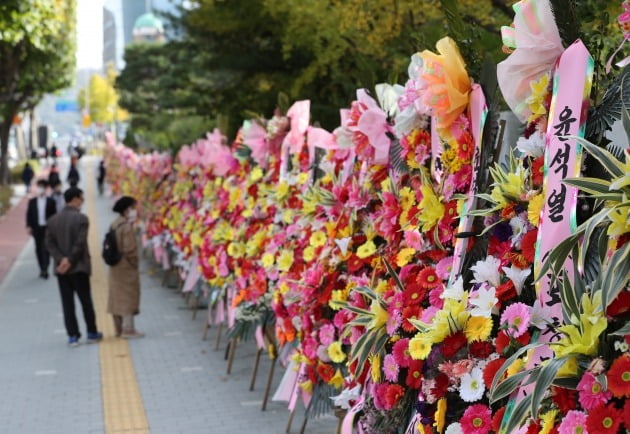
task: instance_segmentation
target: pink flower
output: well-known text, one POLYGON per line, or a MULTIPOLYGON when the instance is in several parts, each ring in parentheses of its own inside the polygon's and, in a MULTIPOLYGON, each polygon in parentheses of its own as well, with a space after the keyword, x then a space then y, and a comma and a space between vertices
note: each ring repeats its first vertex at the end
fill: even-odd
POLYGON ((444 287, 441 285, 436 288, 432 289, 429 293, 429 300, 432 306, 437 307, 435 308, 441 309, 443 308, 444 300, 440 298, 440 297, 444 290, 444 287))
POLYGON ((422 311, 420 319, 423 322, 427 323, 431 323, 433 318, 438 311, 439 310, 438 308, 434 306, 430 306, 422 311))
POLYGON ((455 377, 459 378, 466 374, 470 373, 473 367, 474 363, 471 359, 463 359, 454 363, 452 369, 452 373, 455 377))
POLYGON ((490 408, 483 404, 476 404, 468 407, 464 413, 460 421, 461 427, 464 434, 486 434, 490 432, 492 425, 492 416, 490 408))
POLYGON ((417 250, 420 250, 422 246, 422 236, 418 230, 409 230, 404 232, 404 239, 408 246, 417 250))
POLYGON ((397 382, 398 378, 399 370, 399 366, 393 354, 387 354, 384 359, 384 374, 386 379, 391 382, 397 382))
POLYGON ((582 377, 577 387, 579 394, 579 401, 583 408, 587 410, 591 410, 601 404, 606 404, 612 396, 611 392, 604 389, 595 376, 590 372, 586 372, 582 377))
POLYGON ((517 338, 521 336, 526 332, 530 322, 531 317, 530 314, 529 307, 523 303, 518 302, 510 305, 506 308, 501 317, 501 323, 507 324, 508 328, 505 332, 513 337, 517 338))
POLYGON ((399 340, 394 344, 393 349, 393 353, 396 363, 401 367, 408 367, 412 360, 410 355, 408 351, 409 347, 409 339, 405 338, 399 340))
POLYGON ((582 434, 588 434, 588 431, 586 427, 586 423, 587 415, 583 412, 575 410, 569 410, 566 415, 560 424, 558 428, 558 434, 574 434, 578 432, 582 434))
POLYGON ((396 331, 400 326, 402 322, 402 315, 400 311, 395 310, 393 314, 389 315, 386 326, 386 330, 389 335, 393 335, 397 332, 396 331))
POLYGON ((330 345, 335 339, 335 327, 331 324, 325 324, 320 328, 319 333, 319 339, 321 344, 326 345, 330 345))
POLYGON ((437 274, 440 279, 445 280, 449 278, 451 271, 453 260, 453 256, 448 256, 439 261, 435 269, 437 274))

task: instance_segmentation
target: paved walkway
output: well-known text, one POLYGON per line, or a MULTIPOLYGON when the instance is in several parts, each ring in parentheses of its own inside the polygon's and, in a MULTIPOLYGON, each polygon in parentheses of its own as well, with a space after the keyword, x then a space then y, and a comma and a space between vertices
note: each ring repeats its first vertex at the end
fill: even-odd
MULTIPOLYGON (((39 280, 32 240, 28 242, 0 286, 0 432, 32 434, 103 433, 222 433, 253 432, 260 434, 284 434, 289 414, 284 403, 269 402, 266 413, 260 411, 263 389, 270 363, 265 355, 261 360, 256 390, 249 392, 249 383, 255 352, 254 343, 239 346, 231 375, 226 375, 225 346, 214 352, 216 328, 211 329, 207 341, 201 340, 206 312, 201 310, 194 321, 182 296, 172 289, 162 287, 160 273, 152 274, 152 264, 143 263, 141 315, 137 319, 137 327, 147 334, 146 338, 127 342, 113 337, 110 318, 103 312, 106 289, 106 272, 98 253, 103 232, 114 217, 110 209, 112 199, 96 197, 93 179, 96 159, 81 160, 82 184, 88 199, 83 210, 91 219, 90 239, 94 269, 92 281, 98 324, 107 337, 100 345, 82 345, 77 348, 67 347, 56 280, 39 280)), ((309 422, 305 432, 314 434, 335 433, 336 419, 330 415, 309 422)), ((291 432, 298 433, 302 420, 303 410, 298 407, 291 432)), ((284 371, 278 366, 274 380, 274 391, 284 371)), ((79 320, 85 336, 84 322, 79 320)))

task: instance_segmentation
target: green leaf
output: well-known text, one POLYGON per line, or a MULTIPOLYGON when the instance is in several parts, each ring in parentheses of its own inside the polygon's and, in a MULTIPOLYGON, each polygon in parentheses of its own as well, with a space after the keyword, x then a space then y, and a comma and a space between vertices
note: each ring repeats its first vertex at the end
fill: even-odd
POLYGON ((600 194, 606 194, 610 193, 610 188, 611 182, 606 180, 595 178, 584 177, 582 178, 569 178, 562 181, 564 183, 568 185, 573 186, 580 189, 580 190, 593 195, 600 194))
POLYGON ((581 270, 582 268, 583 270, 586 259, 586 256, 589 251, 589 246, 593 237, 595 233, 596 228, 604 222, 607 218, 608 210, 606 209, 602 209, 596 214, 591 217, 582 225, 584 228, 584 240, 580 252, 578 264, 581 270))
MULTIPOLYGON (((497 401, 494 397, 495 392, 501 378, 506 371, 515 361, 518 358, 528 350, 533 349, 542 345, 541 343, 533 342, 529 344, 518 349, 511 357, 507 359, 501 367, 496 373, 494 377, 490 390, 490 403, 497 401)), ((535 341, 537 339, 537 335, 533 335, 532 341, 535 341)))
POLYGON ((532 395, 526 396, 515 406, 513 411, 509 414, 509 418, 504 418, 502 422, 501 427, 499 432, 502 434, 511 434, 516 432, 517 428, 521 425, 527 414, 531 404, 532 395))
POLYGON ((626 243, 622 248, 614 252, 603 272, 604 277, 601 285, 602 295, 602 305, 604 312, 613 300, 617 297, 621 290, 625 288, 630 278, 630 243, 626 243))
POLYGON ((398 275, 391 265, 384 256, 382 259, 390 275, 395 281, 398 288, 402 291, 405 289, 403 284, 398 275))
POLYGON ((573 139, 576 139, 579 144, 583 146, 586 151, 599 161, 606 170, 615 178, 622 176, 626 173, 623 164, 618 160, 608 151, 599 147, 580 137, 574 136, 568 136, 573 139))
POLYGON ((575 290, 568 277, 566 270, 563 270, 563 276, 562 281, 560 286, 561 300, 564 319, 565 323, 570 323, 570 318, 574 315, 579 318, 580 312, 578 301, 578 298, 575 290))
POLYGON ((630 334, 630 322, 627 322, 619 329, 611 333, 609 333, 610 335, 619 336, 625 336, 629 334, 630 334))
POLYGON ((527 376, 529 380, 535 381, 538 375, 539 367, 537 367, 530 371, 522 371, 515 374, 507 378, 499 384, 493 393, 491 404, 509 395, 516 390, 516 389, 523 381, 527 376))
POLYGON ((554 358, 548 361, 546 365, 542 367, 542 368, 535 384, 531 397, 531 415, 534 419, 538 417, 538 412, 542 399, 556 377, 559 370, 567 360, 568 356, 558 358, 554 358))

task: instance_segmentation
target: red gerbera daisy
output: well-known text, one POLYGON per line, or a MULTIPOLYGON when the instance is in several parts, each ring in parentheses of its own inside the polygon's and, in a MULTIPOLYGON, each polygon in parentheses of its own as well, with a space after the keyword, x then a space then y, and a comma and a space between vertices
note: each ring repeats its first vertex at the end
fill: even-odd
POLYGON ((608 307, 605 313, 609 316, 620 316, 625 314, 630 311, 630 291, 622 291, 608 307))
POLYGON ((630 397, 630 355, 624 354, 615 360, 612 364, 607 374, 608 388, 616 398, 626 397, 630 397))
POLYGON ((407 386, 412 389, 420 389, 422 382, 422 370, 423 362, 420 360, 412 360, 409 366, 407 376, 405 381, 407 386))
POLYGON ((409 351, 409 339, 405 338, 399 340, 394 344, 393 349, 393 353, 396 363, 401 367, 408 367, 412 360, 409 351))
POLYGON ((430 289, 437 287, 441 282, 434 268, 432 267, 424 267, 419 273, 417 277, 417 281, 421 287, 425 288, 430 289))
POLYGON ((533 229, 524 235, 521 241, 521 249, 523 257, 529 262, 529 264, 533 263, 535 256, 535 247, 538 233, 538 229, 533 229))
POLYGON ((407 320, 412 319, 417 319, 421 314, 421 310, 420 306, 416 305, 412 305, 404 308, 402 314, 404 319, 402 325, 403 330, 410 333, 417 331, 416 327, 407 320))
POLYGON ((626 430, 630 430, 630 400, 626 400, 626 401, 623 412, 624 416, 624 422, 626 430))
POLYGON ((469 349, 472 356, 478 358, 483 359, 487 359, 494 351, 494 347, 490 342, 486 341, 474 341, 469 345, 469 349))
POLYGON ((440 348, 443 356, 447 359, 451 359, 459 350, 467 344, 467 338, 463 332, 460 331, 456 333, 445 338, 440 348))
POLYGON ((495 376, 498 371, 502 366, 505 361, 505 358, 498 358, 487 363, 486 367, 484 368, 483 375, 484 382, 487 389, 490 389, 495 376))
POLYGON ((464 434, 486 434, 490 432, 492 424, 491 411, 485 404, 476 404, 467 408, 460 421, 461 427, 464 434))
POLYGON ((386 409, 389 410, 396 406, 404 394, 405 390, 401 385, 397 384, 389 384, 385 393, 385 399, 386 409))
POLYGON ((552 386, 552 399, 558 407, 562 413, 567 413, 567 412, 576 408, 577 396, 577 391, 559 387, 552 386))
POLYGON ((492 430, 496 432, 499 432, 500 428, 506 408, 503 406, 496 412, 492 418, 492 430))
POLYGON ((615 434, 618 432, 621 421, 622 414, 620 410, 616 409, 613 404, 605 405, 602 404, 589 411, 587 415, 586 424, 589 433, 606 434, 615 434))
POLYGON ((425 299, 427 291, 418 283, 414 283, 407 286, 404 292, 404 298, 407 305, 417 305, 421 303, 425 299))
POLYGON ((450 382, 449 381, 449 377, 443 373, 439 373, 435 378, 434 384, 431 390, 431 394, 438 399, 445 397, 446 393, 447 393, 450 382))

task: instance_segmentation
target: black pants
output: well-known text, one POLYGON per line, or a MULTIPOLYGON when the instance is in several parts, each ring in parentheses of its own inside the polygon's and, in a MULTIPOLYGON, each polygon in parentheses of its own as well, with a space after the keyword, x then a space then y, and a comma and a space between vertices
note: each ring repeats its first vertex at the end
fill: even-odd
POLYGON ((88 333, 96 333, 97 329, 95 319, 95 315, 91 295, 91 291, 89 277, 88 273, 72 273, 74 274, 57 275, 62 303, 65 324, 68 336, 72 336, 81 337, 75 313, 75 304, 74 293, 78 295, 81 304, 88 333))
POLYGON ((35 242, 36 254, 41 273, 48 273, 50 262, 50 256, 48 251, 45 245, 46 226, 40 226, 32 229, 32 234, 35 242))

